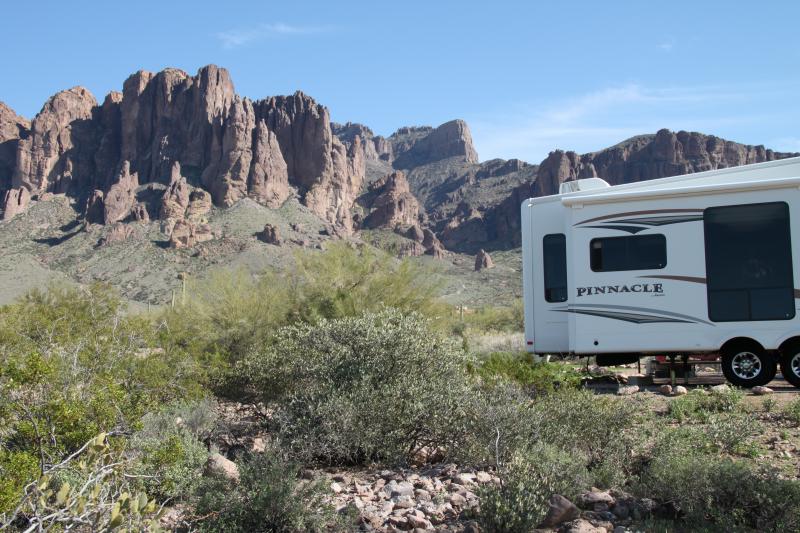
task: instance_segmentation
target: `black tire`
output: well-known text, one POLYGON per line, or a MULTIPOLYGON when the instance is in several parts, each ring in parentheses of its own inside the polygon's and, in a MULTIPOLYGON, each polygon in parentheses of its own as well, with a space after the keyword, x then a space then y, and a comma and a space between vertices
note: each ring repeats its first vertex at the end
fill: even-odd
POLYGON ((775 358, 769 355, 759 347, 751 345, 738 345, 726 350, 722 355, 722 371, 726 378, 731 384, 741 387, 748 388, 765 385, 774 379, 777 372, 777 364, 775 358))
POLYGON ((780 363, 781 372, 784 378, 787 381, 794 386, 800 388, 800 347, 792 347, 789 349, 784 351, 781 356, 780 363))

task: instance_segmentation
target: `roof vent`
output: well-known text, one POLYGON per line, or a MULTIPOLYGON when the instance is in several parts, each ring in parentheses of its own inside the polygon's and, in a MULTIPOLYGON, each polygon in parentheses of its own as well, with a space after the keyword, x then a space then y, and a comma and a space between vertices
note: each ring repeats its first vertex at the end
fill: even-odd
POLYGON ((593 178, 589 178, 563 182, 560 185, 559 190, 559 194, 600 189, 610 187, 610 185, 604 180, 600 178, 594 177, 593 178))

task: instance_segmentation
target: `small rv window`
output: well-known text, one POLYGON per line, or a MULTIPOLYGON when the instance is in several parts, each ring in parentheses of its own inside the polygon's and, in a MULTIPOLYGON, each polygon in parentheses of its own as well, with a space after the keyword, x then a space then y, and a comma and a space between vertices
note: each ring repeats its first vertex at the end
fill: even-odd
POLYGON ((795 317, 795 303, 789 213, 789 206, 782 202, 706 208, 704 215, 708 309, 710 320, 717 322, 736 321, 787 320, 795 317))
POLYGON ((544 294, 546 302, 563 302, 567 300, 567 285, 566 242, 564 234, 550 234, 543 237, 544 289, 544 294))
POLYGON ((591 269, 596 272, 663 269, 667 264, 666 241, 664 235, 658 234, 617 237, 599 238, 593 239, 590 243, 590 259, 591 269))

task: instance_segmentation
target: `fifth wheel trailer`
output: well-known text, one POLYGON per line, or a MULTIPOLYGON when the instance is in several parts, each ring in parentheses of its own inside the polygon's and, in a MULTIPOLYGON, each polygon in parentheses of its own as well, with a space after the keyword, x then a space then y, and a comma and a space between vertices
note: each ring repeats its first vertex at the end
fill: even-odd
POLYGON ((618 356, 630 359, 653 354, 685 357, 718 352, 725 377, 734 384, 747 387, 766 384, 774 378, 779 364, 785 380, 800 388, 800 223, 800 157, 616 186, 597 178, 565 182, 557 195, 528 199, 521 204, 525 335, 528 351, 538 355, 558 354, 618 356))

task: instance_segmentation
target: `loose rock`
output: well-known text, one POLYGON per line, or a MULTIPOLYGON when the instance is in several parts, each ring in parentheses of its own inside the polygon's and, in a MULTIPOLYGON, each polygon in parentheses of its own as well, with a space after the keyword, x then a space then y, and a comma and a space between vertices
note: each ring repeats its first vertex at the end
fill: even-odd
POLYGON ((566 498, 555 493, 550 499, 548 503, 549 507, 546 515, 540 527, 554 527, 566 522, 574 520, 580 516, 580 509, 566 498))

